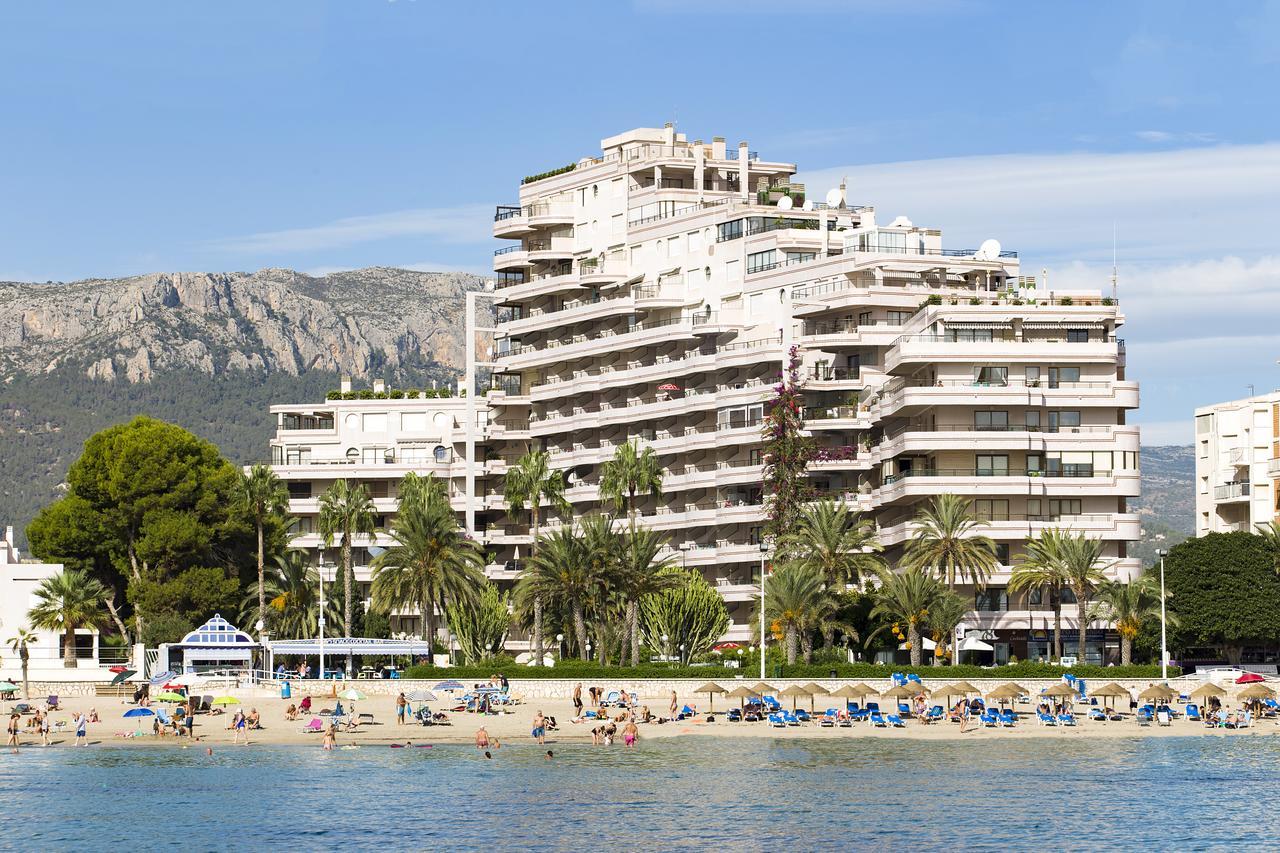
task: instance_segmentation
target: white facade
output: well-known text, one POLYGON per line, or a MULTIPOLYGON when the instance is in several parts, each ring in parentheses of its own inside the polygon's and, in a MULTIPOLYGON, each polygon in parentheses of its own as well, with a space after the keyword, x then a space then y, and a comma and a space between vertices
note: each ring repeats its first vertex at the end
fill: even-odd
POLYGON ((760 527, 764 523, 760 425, 763 406, 793 344, 799 349, 806 378, 808 426, 825 455, 810 471, 818 493, 844 499, 875 517, 892 562, 913 530, 910 519, 923 502, 943 491, 970 495, 1000 545, 1003 568, 979 598, 970 624, 997 642, 997 656, 1042 654, 1049 603, 1007 600, 1002 591, 1026 538, 1047 526, 1069 527, 1103 539, 1117 574, 1132 575, 1138 568, 1125 549, 1139 534, 1138 519, 1125 502, 1138 494, 1138 428, 1126 424, 1126 412, 1138 406, 1137 384, 1126 380, 1119 308, 1100 293, 1045 293, 1019 274, 1019 258, 991 241, 978 249, 944 249, 941 232, 900 218, 881 223, 872 207, 847 204, 842 192, 813 194, 789 182, 796 165, 758 158, 745 144, 691 142, 670 128, 634 130, 602 141, 602 155, 521 186, 519 204, 497 208, 494 236, 517 241, 494 254, 499 312, 497 362, 504 390, 490 395, 495 440, 546 449, 570 478, 575 515, 597 509, 600 466, 626 440, 654 446, 666 471, 661 499, 645 498, 642 523, 670 532, 673 555, 708 572, 730 603, 732 639, 749 637, 751 600, 758 586, 760 527))
POLYGON ((1258 524, 1267 524, 1280 515, 1280 490, 1276 487, 1280 473, 1280 391, 1199 408, 1195 410, 1196 481, 1196 536, 1212 532, 1255 531, 1258 524))
MULTIPOLYGON (((10 525, 4 529, 4 539, 0 541, 0 653, 0 676, 17 680, 21 675, 20 655, 11 649, 9 642, 22 627, 31 630, 27 617, 28 610, 37 602, 34 593, 43 581, 62 572, 63 565, 37 562, 23 558, 15 543, 14 529, 10 525)), ((36 643, 29 645, 29 677, 33 680, 64 680, 63 648, 64 634, 45 630, 36 630, 36 643)), ((78 643, 77 668, 68 670, 76 678, 94 677, 84 671, 95 672, 99 665, 98 633, 95 629, 77 629, 78 643)))

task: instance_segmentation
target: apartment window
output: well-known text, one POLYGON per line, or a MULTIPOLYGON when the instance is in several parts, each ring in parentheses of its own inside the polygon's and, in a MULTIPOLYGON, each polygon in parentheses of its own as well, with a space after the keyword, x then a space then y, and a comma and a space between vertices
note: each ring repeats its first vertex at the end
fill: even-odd
POLYGON ((777 266, 776 254, 776 250, 771 249, 766 251, 748 254, 746 259, 747 261, 747 274, 751 274, 773 268, 777 266))
POLYGON ((1212 433, 1213 429, 1213 414, 1196 415, 1196 433, 1202 435, 1212 433))
POLYGON ((741 262, 735 259, 727 261, 725 265, 725 281, 731 283, 742 281, 742 267, 741 262))
POLYGON ((612 193, 614 198, 623 198, 625 195, 625 182, 623 178, 617 178, 612 181, 612 193))
POLYGON ((996 559, 999 564, 1007 566, 1011 564, 1010 544, 1006 543, 996 543, 995 550, 996 559))
POLYGON ((1008 594, 1006 588, 989 587, 975 591, 975 610, 987 612, 1002 612, 1008 610, 1008 594))
POLYGON ((872 325, 872 312, 859 312, 857 326, 868 326, 872 325))
POLYGON ((611 217, 611 234, 616 236, 624 233, 625 228, 624 215, 622 214, 616 214, 611 217))
POLYGON ((887 312, 887 324, 897 326, 904 325, 912 315, 911 312, 891 310, 887 312))
POLYGON ((598 185, 592 185, 592 197, 594 198, 598 197, 599 193, 599 189, 598 185))
POLYGON ((1049 387, 1054 388, 1058 388, 1061 383, 1078 383, 1080 380, 1080 367, 1051 367, 1049 370, 1049 387))
POLYGON ((1008 367, 980 367, 976 369, 976 384, 986 386, 1006 386, 1008 383, 1008 367))
POLYGON ((1009 501, 1005 499, 977 499, 973 504, 975 517, 984 521, 1007 521, 1009 517, 1009 501))
POLYGON ((717 242, 721 242, 738 239, 743 236, 743 220, 739 219, 719 224, 717 234, 717 242))
POLYGON ((668 239, 667 243, 668 257, 671 258, 682 256, 684 253, 683 236, 675 236, 668 239))
POLYGON ((1048 426, 1050 432, 1057 432, 1061 430, 1070 431, 1081 426, 1081 413, 1077 411, 1064 410, 1060 411, 1052 410, 1048 412, 1048 426))
POLYGON ((993 341, 993 330, 989 329, 948 329, 946 333, 946 340, 950 342, 989 342, 993 341))
POLYGON ((436 446, 433 452, 435 462, 440 463, 444 463, 449 461, 450 453, 448 447, 442 446, 436 446))
POLYGON ((312 495, 312 485, 310 481, 288 481, 287 486, 289 499, 309 499, 312 495))
POLYGON ((367 447, 362 449, 361 458, 362 464, 369 465, 373 465, 394 462, 394 450, 384 447, 367 447))
POLYGON ((1041 377, 1041 368, 1037 366, 1029 366, 1025 368, 1025 382, 1028 387, 1038 387, 1041 377))
POLYGON ((687 234, 688 246, 688 253, 693 254, 700 253, 703 249, 703 236, 700 230, 687 234))
POLYGON ((1067 329, 1067 342, 1072 343, 1085 343, 1089 341, 1089 331, 1086 329, 1067 329))
POLYGON ((978 411, 974 413, 975 431, 1004 431, 1009 427, 1008 415, 1007 411, 978 411))
POLYGON ((290 447, 285 449, 285 464, 290 465, 300 465, 309 464, 311 460, 311 447, 290 447))
POLYGON ((1008 474, 1008 456, 1002 454, 998 455, 992 454, 977 454, 976 459, 976 476, 1004 476, 1008 474))
POLYGON ((288 528, 288 533, 293 536, 309 534, 314 532, 314 518, 310 516, 295 517, 288 528))

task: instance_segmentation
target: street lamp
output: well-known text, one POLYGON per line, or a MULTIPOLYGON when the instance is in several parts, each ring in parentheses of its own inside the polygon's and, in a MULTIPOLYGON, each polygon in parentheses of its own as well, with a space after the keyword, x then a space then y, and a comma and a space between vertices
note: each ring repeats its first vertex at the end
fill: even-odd
POLYGON ((556 635, 557 649, 557 654, 562 660, 564 656, 563 646, 564 636, 561 632, 556 635))
POLYGON ((1169 657, 1167 647, 1167 628, 1165 598, 1165 561, 1168 551, 1164 549, 1160 549, 1156 551, 1160 559, 1160 589, 1161 637, 1161 665, 1162 681, 1167 682, 1167 670, 1169 657))
POLYGON ((670 658, 669 641, 669 636, 664 633, 661 638, 663 646, 662 651, 663 651, 663 655, 669 663, 670 658))
POLYGON ((766 559, 769 547, 767 540, 762 537, 759 543, 760 559, 760 601, 759 605, 760 627, 760 677, 763 682, 766 676, 765 649, 765 581, 766 559))
POLYGON ((325 613, 324 580, 323 547, 318 551, 317 572, 319 583, 318 643, 319 649, 319 674, 321 681, 325 678, 324 647, 325 613))
POLYGON ((690 541, 685 541, 680 543, 679 548, 681 552, 681 566, 682 570, 686 569, 686 559, 688 551, 692 549, 693 545, 690 541))

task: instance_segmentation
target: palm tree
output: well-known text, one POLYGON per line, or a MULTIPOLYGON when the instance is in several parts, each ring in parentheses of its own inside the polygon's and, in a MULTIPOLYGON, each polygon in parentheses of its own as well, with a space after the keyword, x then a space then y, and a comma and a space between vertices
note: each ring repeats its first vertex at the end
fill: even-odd
POLYGON ((1151 576, 1143 576, 1126 583, 1107 579, 1098 585, 1097 600, 1089 612, 1088 621, 1103 620, 1113 623, 1121 641, 1121 666, 1129 666, 1132 660, 1132 643, 1147 620, 1158 617, 1160 610, 1159 586, 1151 576))
POLYGON ((622 534, 618 552, 618 577, 616 585, 625 602, 626 637, 630 647, 630 662, 632 666, 639 666, 640 644, 639 612, 641 600, 646 596, 661 593, 678 585, 682 580, 666 570, 672 566, 672 559, 658 557, 664 543, 663 535, 651 529, 632 527, 622 534))
MULTIPOLYGON (((968 500, 960 495, 944 494, 934 498, 929 505, 918 512, 915 518, 916 530, 904 553, 902 567, 933 571, 945 580, 946 586, 953 591, 958 580, 970 579, 976 586, 982 587, 998 564, 994 542, 988 537, 974 532, 986 524, 972 514, 968 500)), ((954 630, 951 639, 952 648, 956 646, 954 630)))
POLYGON ((598 552, 609 546, 600 540, 597 518, 609 523, 600 515, 583 519, 583 530, 573 530, 566 526, 543 537, 536 554, 530 559, 528 568, 516 584, 515 597, 520 606, 527 608, 535 603, 556 608, 563 608, 569 612, 577 649, 582 660, 590 659, 587 652, 587 631, 585 615, 588 606, 597 597, 603 576, 601 561, 608 558, 598 552), (597 554, 593 556, 590 549, 595 549, 597 554))
POLYGON ((1275 570, 1280 574, 1280 520, 1274 519, 1267 523, 1259 523, 1255 525, 1258 535, 1262 537, 1273 553, 1275 570))
POLYGON ((84 572, 76 570, 65 570, 59 574, 44 579, 34 591, 36 602, 28 612, 28 620, 33 629, 61 632, 63 636, 64 668, 77 668, 75 633, 81 627, 98 627, 106 621, 102 606, 106 592, 101 583, 84 572))
POLYGON ((900 573, 884 570, 879 573, 879 584, 873 593, 875 604, 870 615, 892 620, 895 635, 908 641, 911 666, 920 666, 922 659, 921 629, 927 622, 932 608, 943 589, 935 578, 919 567, 914 567, 900 573))
MULTIPOLYGON (((267 623, 273 636, 298 638, 311 637, 317 633, 318 573, 309 561, 307 551, 292 549, 275 557, 274 565, 266 572, 262 594, 267 603, 267 623)), ((326 622, 331 625, 341 624, 342 596, 330 594, 326 598, 326 622)), ((255 584, 250 586, 242 606, 242 617, 248 615, 256 608, 260 590, 255 584)))
MULTIPOLYGON (((529 509, 533 542, 531 546, 531 557, 536 556, 540 541, 540 507, 545 501, 553 510, 563 513, 569 511, 569 505, 564 496, 565 484, 562 472, 551 468, 549 454, 545 451, 528 451, 504 477, 504 497, 510 512, 514 513, 529 509)), ((533 639, 536 665, 541 666, 544 660, 544 642, 541 598, 535 596, 532 603, 533 639)))
POLYGON ((1069 534, 1064 537, 1060 551, 1064 582, 1073 591, 1078 609, 1078 661, 1083 665, 1086 661, 1086 630, 1088 623, 1088 613, 1093 594, 1099 585, 1106 580, 1106 571, 1115 561, 1105 562, 1102 558, 1103 544, 1101 540, 1089 538, 1082 534, 1074 535, 1069 534))
POLYGON ((779 542, 779 552, 812 566, 822 572, 829 586, 843 588, 848 584, 857 585, 865 574, 873 575, 885 564, 878 555, 882 548, 876 538, 874 525, 854 511, 850 511, 845 503, 828 498, 801 508, 797 529, 784 535, 779 542))
POLYGON ((1062 592, 1065 582, 1061 553, 1064 536, 1061 530, 1050 528, 1042 531, 1040 535, 1027 541, 1023 560, 1013 569, 1008 586, 1009 592, 1034 589, 1048 589, 1054 614, 1054 626, 1052 659, 1060 659, 1062 655, 1062 592))
POLYGON ((240 472, 239 498, 256 527, 257 539, 258 609, 256 622, 261 626, 260 632, 265 640, 267 616, 264 577, 265 571, 264 537, 266 524, 271 520, 284 518, 289 508, 289 497, 286 487, 269 466, 257 463, 246 472, 240 472))
MULTIPOLYGON (((937 650, 948 646, 959 625, 971 609, 967 600, 953 591, 942 589, 929 609, 927 624, 932 633, 937 650)), ((949 647, 949 658, 952 663, 959 664, 958 647, 949 647)))
POLYGON ((344 594, 343 619, 344 634, 349 637, 353 635, 352 606, 354 599, 354 573, 351 556, 353 537, 358 534, 371 534, 375 531, 373 502, 366 488, 361 484, 352 485, 345 479, 338 479, 322 495, 319 502, 318 525, 325 547, 332 547, 335 537, 339 538, 344 594))
POLYGON ((13 651, 19 655, 21 665, 24 699, 30 700, 28 675, 29 661, 29 646, 37 643, 37 636, 32 632, 24 628, 19 628, 15 636, 9 639, 8 643, 13 651))
POLYGON ((769 577, 769 593, 765 603, 765 616, 774 633, 783 635, 787 664, 794 664, 802 635, 817 626, 823 616, 834 612, 834 607, 827 607, 831 600, 823 574, 812 566, 799 562, 786 562, 769 577))
POLYGON ((446 499, 438 494, 428 493, 421 504, 402 506, 389 532, 392 545, 374 559, 371 589, 373 606, 384 613, 397 608, 415 608, 423 616, 423 640, 433 644, 435 638, 435 614, 438 608, 442 613, 450 604, 465 606, 471 604, 484 588, 483 555, 477 543, 466 537, 446 499))
POLYGON ((663 474, 656 452, 648 446, 640 450, 637 442, 629 441, 617 447, 612 458, 602 465, 599 490, 601 500, 610 502, 620 509, 625 505, 632 527, 635 523, 637 495, 646 493, 658 498, 661 494, 663 474))

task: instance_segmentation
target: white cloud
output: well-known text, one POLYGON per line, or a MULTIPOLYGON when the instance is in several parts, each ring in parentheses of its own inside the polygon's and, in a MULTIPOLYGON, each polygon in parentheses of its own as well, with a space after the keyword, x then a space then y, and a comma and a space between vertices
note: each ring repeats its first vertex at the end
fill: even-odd
POLYGON ((1193 442, 1193 420, 1189 417, 1185 420, 1154 422, 1145 422, 1140 424, 1142 446, 1188 445, 1193 442))
POLYGON ((478 204, 447 208, 425 208, 346 218, 320 225, 264 232, 210 241, 209 247, 219 251, 242 253, 262 253, 306 251, 343 247, 403 236, 430 237, 449 243, 481 243, 491 238, 491 206, 478 204))
POLYGON ((1280 143, 1232 145, 1132 153, 1074 153, 1031 155, 998 155, 832 167, 799 174, 816 198, 848 175, 850 202, 876 204, 880 222, 905 213, 919 224, 944 226, 949 246, 975 245, 994 235, 1009 248, 1020 249, 1034 268, 1046 261, 1107 259, 1110 255, 1112 226, 1115 222, 1123 255, 1131 261, 1164 262, 1224 254, 1255 255, 1259 247, 1274 246, 1274 223, 1280 220, 1280 143))
POLYGON ((1142 141, 1157 144, 1182 143, 1202 143, 1206 144, 1216 142, 1217 138, 1215 134, 1203 132, 1173 132, 1158 130, 1142 130, 1134 133, 1135 137, 1142 141))

